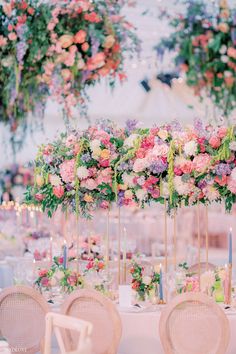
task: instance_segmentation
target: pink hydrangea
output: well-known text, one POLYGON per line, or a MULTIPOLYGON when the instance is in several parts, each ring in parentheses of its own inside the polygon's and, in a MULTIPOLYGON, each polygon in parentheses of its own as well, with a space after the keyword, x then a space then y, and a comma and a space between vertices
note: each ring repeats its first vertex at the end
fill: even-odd
POLYGON ((148 167, 149 163, 147 159, 146 158, 142 159, 139 158, 135 160, 133 167, 133 171, 139 173, 137 172, 141 172, 143 171, 148 167))
POLYGON ((75 159, 70 159, 72 160, 66 160, 59 166, 60 170, 60 174, 62 178, 62 179, 65 183, 69 183, 74 181, 75 175, 75 159))
POLYGON ((92 190, 96 189, 97 185, 97 183, 94 179, 90 178, 88 178, 88 179, 81 182, 81 187, 84 188, 91 190, 92 190))
POLYGON ((225 127, 223 126, 219 128, 217 132, 217 136, 221 139, 225 137, 227 133, 227 127, 225 127))
POLYGON ((193 164, 193 169, 197 170, 195 171, 201 173, 205 172, 210 164, 211 160, 212 159, 210 155, 206 153, 202 153, 204 154, 200 154, 194 157, 193 164))
POLYGON ((232 193, 236 194, 236 180, 230 177, 229 179, 228 177, 228 188, 232 193))
POLYGON ((106 168, 98 173, 97 182, 98 186, 99 185, 103 183, 109 184, 112 183, 112 171, 110 167, 108 168, 106 168))

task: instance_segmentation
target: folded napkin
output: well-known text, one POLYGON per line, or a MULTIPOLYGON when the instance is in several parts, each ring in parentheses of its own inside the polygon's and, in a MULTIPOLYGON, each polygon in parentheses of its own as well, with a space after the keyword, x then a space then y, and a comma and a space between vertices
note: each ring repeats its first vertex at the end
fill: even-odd
POLYGON ((0 353, 3 354, 11 354, 11 352, 8 344, 6 340, 2 339, 0 339, 0 353))

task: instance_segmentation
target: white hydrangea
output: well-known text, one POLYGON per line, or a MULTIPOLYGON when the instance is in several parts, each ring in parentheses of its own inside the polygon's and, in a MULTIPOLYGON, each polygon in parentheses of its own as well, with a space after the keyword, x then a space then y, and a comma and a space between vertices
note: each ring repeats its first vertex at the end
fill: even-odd
POLYGON ((169 187, 167 182, 163 182, 162 185, 162 196, 167 198, 168 196, 169 198, 169 187))
POLYGON ((130 147, 130 148, 134 146, 134 144, 137 139, 139 135, 137 134, 131 134, 129 137, 124 140, 124 146, 126 147, 130 147))
POLYGON ((144 276, 143 279, 143 283, 148 286, 149 284, 150 286, 151 281, 151 277, 149 276, 144 276))
POLYGON ((147 196, 147 192, 146 191, 142 189, 138 189, 135 193, 137 198, 139 201, 143 201, 146 197, 147 196))
POLYGON ((227 49, 227 46, 226 45, 222 45, 220 48, 219 52, 221 53, 219 54, 223 54, 222 55, 226 53, 227 49))
POLYGON ((50 175, 49 178, 49 180, 52 186, 58 186, 62 184, 61 178, 59 176, 55 175, 50 175))
POLYGON ((221 60, 223 63, 227 63, 229 61, 229 57, 227 55, 223 55, 221 56, 221 60))
POLYGON ((129 174, 125 172, 122 177, 124 184, 125 184, 129 187, 131 187, 131 188, 135 186, 135 183, 133 182, 134 176, 135 178, 134 174, 129 174))
POLYGON ((190 193, 192 189, 192 185, 191 183, 187 183, 183 182, 181 176, 175 176, 174 179, 174 185, 175 189, 179 195, 186 195, 190 193))
POLYGON ((209 288, 211 288, 215 283, 215 275, 213 271, 208 271, 204 272, 201 276, 200 281, 201 286, 201 290, 205 291, 206 290, 209 288))
POLYGON ((236 168, 234 168, 231 173, 230 177, 234 180, 236 180, 236 168))
POLYGON ((92 140, 90 143, 90 147, 92 151, 97 150, 95 149, 100 148, 100 140, 96 139, 92 140))
POLYGON ((185 154, 188 156, 194 156, 196 155, 198 146, 196 142, 192 140, 186 143, 185 144, 183 149, 185 154))
POLYGON ((83 166, 79 166, 81 167, 78 167, 77 171, 77 175, 80 180, 86 179, 89 175, 89 172, 87 168, 83 166))

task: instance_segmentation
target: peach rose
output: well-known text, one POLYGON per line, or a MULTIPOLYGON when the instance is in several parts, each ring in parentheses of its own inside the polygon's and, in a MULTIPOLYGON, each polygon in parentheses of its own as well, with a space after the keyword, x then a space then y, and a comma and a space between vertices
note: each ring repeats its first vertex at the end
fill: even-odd
POLYGON ((211 147, 215 149, 219 147, 221 143, 221 140, 216 136, 211 136, 209 140, 209 145, 210 143, 211 147))
POLYGON ((219 24, 218 27, 219 31, 223 32, 224 33, 228 33, 229 31, 229 25, 227 23, 223 22, 219 24))
POLYGON ((227 51, 228 56, 234 58, 232 59, 236 59, 236 49, 232 47, 229 47, 227 51))
POLYGON ((79 30, 74 37, 74 43, 81 44, 85 42, 86 40, 87 33, 83 30, 79 30))
POLYGON ((59 185, 60 186, 57 186, 53 187, 53 193, 59 200, 64 194, 64 187, 59 185))
POLYGON ((93 197, 90 195, 86 193, 84 196, 84 201, 89 203, 93 202, 93 197))
POLYGON ((101 151, 100 157, 103 159, 108 159, 110 156, 110 151, 107 149, 105 149, 101 151))
POLYGON ((105 39, 103 46, 103 47, 108 49, 112 48, 115 42, 115 38, 111 35, 108 35, 105 39))
POLYGON ((66 48, 70 47, 73 43, 73 36, 71 35, 63 35, 59 38, 59 42, 62 48, 66 48))
POLYGON ((227 77, 225 78, 224 79, 224 80, 226 84, 227 87, 231 88, 233 86, 235 79, 234 77, 227 77))
POLYGON ((84 52, 87 52, 89 48, 89 44, 86 42, 84 43, 83 43, 81 47, 84 52))
POLYGON ((72 74, 70 70, 68 69, 63 69, 62 71, 61 69, 61 74, 64 80, 66 81, 70 81, 72 77, 72 74))
POLYGON ((3 8, 3 12, 9 17, 10 17, 12 12, 12 8, 11 4, 4 4, 3 8))

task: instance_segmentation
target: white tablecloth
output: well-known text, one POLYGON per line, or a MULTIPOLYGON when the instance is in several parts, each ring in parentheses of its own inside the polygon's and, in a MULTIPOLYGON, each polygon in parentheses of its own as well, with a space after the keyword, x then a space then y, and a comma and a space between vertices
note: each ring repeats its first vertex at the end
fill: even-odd
MULTIPOLYGON (((148 312, 136 313, 120 312, 123 327, 122 332, 122 336, 119 349, 117 354, 164 354, 160 341, 159 336, 159 329, 160 311, 156 312, 148 312)), ((236 354, 236 314, 231 314, 227 316, 229 320, 230 325, 231 333, 230 343, 226 354, 236 354)))

